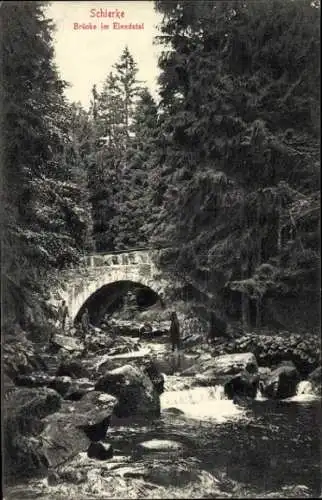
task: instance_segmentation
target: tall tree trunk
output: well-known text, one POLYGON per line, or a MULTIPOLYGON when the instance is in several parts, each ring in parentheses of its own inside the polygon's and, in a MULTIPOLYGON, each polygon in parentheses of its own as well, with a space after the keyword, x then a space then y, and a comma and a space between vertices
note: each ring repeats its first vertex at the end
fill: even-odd
MULTIPOLYGON (((241 302, 242 324, 243 329, 248 329, 250 321, 250 310, 249 297, 247 293, 243 292, 242 291, 241 302)), ((242 280, 247 279, 248 277, 248 255, 243 258, 245 259, 242 265, 242 280)))
POLYGON ((262 299, 260 295, 256 300, 256 322, 255 324, 256 328, 260 328, 261 326, 262 307, 262 299))
POLYGON ((279 197, 278 202, 278 209, 277 228, 277 255, 279 264, 280 264, 282 247, 282 207, 281 200, 279 197))
POLYGON ((249 299, 247 295, 248 294, 242 293, 242 326, 244 330, 247 330, 249 325, 249 299))
MULTIPOLYGON (((249 323, 249 299, 248 295, 244 292, 242 292, 241 297, 241 305, 242 327, 244 329, 248 329, 249 323)), ((241 280, 247 279, 249 274, 249 248, 244 249, 246 250, 242 249, 241 260, 241 280)), ((242 203, 240 215, 240 220, 242 231, 245 231, 247 224, 245 214, 245 200, 243 200, 242 203)))

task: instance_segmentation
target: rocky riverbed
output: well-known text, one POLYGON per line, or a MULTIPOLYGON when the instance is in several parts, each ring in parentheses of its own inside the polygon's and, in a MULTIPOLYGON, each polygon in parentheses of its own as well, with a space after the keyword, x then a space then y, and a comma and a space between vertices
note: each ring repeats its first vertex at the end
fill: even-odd
POLYGON ((92 328, 83 342, 77 337, 56 334, 49 345, 37 347, 21 332, 18 348, 13 340, 6 343, 4 351, 5 427, 5 471, 7 486, 6 498, 144 498, 193 498, 251 496, 259 493, 273 497, 278 493, 283 496, 309 496, 319 488, 315 474, 318 463, 311 461, 315 456, 313 442, 315 427, 308 431, 308 420, 316 418, 316 405, 319 400, 321 375, 319 344, 316 338, 301 340, 292 335, 286 338, 249 334, 233 339, 220 339, 210 347, 197 334, 185 335, 182 352, 171 354, 166 335, 141 340, 127 329, 128 336, 92 328), (290 446, 303 446, 304 456, 310 456, 311 472, 302 472, 304 485, 294 477, 285 485, 280 477, 275 489, 269 492, 267 486, 275 483, 268 478, 266 488, 238 473, 234 461, 243 451, 242 442, 250 435, 252 446, 249 450, 248 469, 256 477, 256 453, 260 456, 269 475, 275 470, 282 450, 271 450, 272 457, 262 456, 259 444, 267 440, 278 441, 273 425, 279 429, 296 429, 298 441, 290 446), (299 430, 299 421, 290 416, 290 427, 285 419, 290 404, 300 404, 304 401, 314 406, 300 410, 308 436, 299 430), (269 405, 276 422, 266 422, 262 412, 264 405, 269 405), (230 455, 228 450, 232 432, 239 436, 230 455), (22 484, 16 484, 16 476, 21 478, 22 484))

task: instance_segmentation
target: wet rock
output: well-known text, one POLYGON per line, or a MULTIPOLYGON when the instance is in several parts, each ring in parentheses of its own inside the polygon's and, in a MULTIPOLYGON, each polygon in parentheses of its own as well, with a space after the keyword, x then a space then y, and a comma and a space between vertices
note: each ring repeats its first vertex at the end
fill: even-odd
POLYGON ((87 476, 86 471, 70 469, 66 469, 68 470, 62 470, 59 474, 59 480, 62 481, 69 483, 76 484, 80 484, 85 482, 87 478, 87 476))
POLYGON ((91 442, 97 442, 105 438, 107 430, 109 426, 111 421, 111 417, 107 417, 100 421, 100 422, 88 425, 84 425, 82 424, 78 425, 78 429, 79 428, 84 431, 84 432, 91 442))
POLYGON ((100 442, 92 442, 89 446, 88 451, 87 449, 87 454, 89 458, 95 458, 99 460, 106 460, 113 457, 113 449, 112 445, 100 442))
POLYGON ((58 485, 60 481, 60 477, 57 471, 49 469, 47 476, 47 481, 49 486, 54 486, 58 485))
POLYGON ((205 352, 207 353, 201 353, 198 358, 198 363, 202 363, 207 362, 212 359, 213 359, 213 356, 209 353, 205 352))
POLYGON ((117 403, 117 399, 113 396, 109 394, 102 392, 94 391, 88 393, 79 401, 73 404, 74 414, 77 415, 78 423, 89 426, 99 423, 112 415, 114 409, 117 403))
POLYGON ((115 344, 116 340, 112 335, 102 331, 98 333, 96 332, 90 335, 86 336, 85 343, 86 341, 86 349, 90 352, 97 352, 107 349, 105 350, 110 350, 115 344))
POLYGON ((81 399, 83 397, 89 392, 94 391, 95 387, 95 384, 88 379, 86 378, 81 378, 83 379, 72 380, 71 384, 67 392, 64 396, 64 399, 69 400, 77 401, 81 399))
POLYGON ((234 376, 224 384, 224 391, 226 396, 230 399, 232 399, 236 396, 242 397, 255 398, 258 390, 260 378, 258 374, 253 375, 246 371, 234 376))
POLYGON ((241 353, 237 354, 228 354, 216 357, 202 363, 201 367, 198 362, 194 365, 181 373, 185 376, 195 374, 195 384, 205 386, 216 385, 224 376, 238 374, 242 371, 247 371, 250 373, 257 373, 258 367, 254 354, 250 353, 241 353))
POLYGON ((217 384, 218 382, 218 377, 216 373, 211 369, 204 371, 204 373, 200 374, 196 374, 196 375, 193 382, 193 386, 205 387, 209 387, 217 384))
POLYGON ((185 348, 197 345, 203 342, 204 342, 204 338, 202 335, 196 334, 192 334, 182 339, 182 341, 184 348, 185 348))
POLYGON ((165 408, 162 412, 162 414, 177 416, 184 415, 184 411, 181 410, 177 408, 173 407, 168 407, 170 408, 165 408))
POLYGON ((131 350, 129 346, 125 345, 120 345, 122 346, 117 346, 109 350, 109 354, 110 356, 114 356, 123 354, 131 352, 131 350))
POLYGON ((67 460, 75 456, 80 452, 86 450, 90 443, 90 440, 81 428, 77 427, 76 423, 78 420, 77 415, 64 413, 60 413, 60 412, 46 419, 46 424, 44 429, 38 439, 38 448, 43 456, 46 457, 48 468, 54 468, 63 463, 67 460))
POLYGON ((37 428, 37 422, 48 415, 59 410, 62 402, 61 397, 54 390, 46 388, 22 388, 17 387, 9 396, 4 403, 4 412, 5 422, 9 423, 16 427, 19 432, 33 433, 33 430, 37 428))
POLYGON ((87 394, 79 401, 63 407, 60 412, 51 415, 45 419, 45 427, 40 436, 40 441, 43 452, 46 457, 50 467, 56 467, 72 457, 76 456, 79 452, 87 450, 91 441, 99 441, 105 438, 106 432, 109 425, 111 415, 117 401, 113 396, 103 393, 93 392, 87 394))
MULTIPOLYGON (((60 364, 60 356, 56 354, 55 355, 51 354, 48 352, 44 352, 40 354, 43 363, 44 363, 45 367, 44 371, 47 375, 54 376, 55 376, 58 368, 60 364)), ((62 352, 61 348, 58 350, 62 352)))
POLYGON ((146 339, 152 339, 152 330, 153 332, 152 326, 150 323, 146 322, 144 324, 140 326, 139 331, 139 338, 141 339, 145 338, 146 339))
POLYGON ((159 395, 163 393, 164 391, 164 377, 156 365, 152 360, 148 360, 145 364, 144 368, 143 370, 145 374, 147 374, 156 390, 159 395))
MULTIPOLYGON (((152 461, 146 468, 145 480, 149 483, 153 483, 168 489, 176 485, 176 488, 183 488, 188 485, 189 491, 191 493, 191 485, 193 481, 199 482, 199 495, 197 490, 193 493, 193 497, 197 498, 200 494, 200 472, 193 466, 189 465, 186 463, 180 463, 181 456, 175 458, 176 459, 169 463, 157 463, 157 461, 152 461)), ((186 497, 183 492, 179 497, 184 498, 190 498, 187 489, 186 492, 186 497)), ((214 495, 214 490, 212 490, 211 498, 218 498, 218 493, 214 495)), ((168 498, 172 498, 171 493, 170 493, 168 498)), ((172 452, 168 449, 168 453, 172 452)), ((209 484, 209 479, 208 479, 207 484, 209 484)), ((204 494, 202 496, 204 499, 204 494)))
POLYGON ((261 380, 265 380, 271 373, 271 369, 267 367, 259 367, 258 370, 259 375, 261 380))
POLYGON ((54 378, 51 383, 50 381, 49 387, 57 391, 60 395, 65 396, 70 390, 73 382, 71 378, 69 377, 54 377, 54 378))
POLYGON ((264 396, 273 398, 278 399, 282 399, 294 396, 296 393, 296 389, 297 385, 300 380, 300 376, 294 364, 288 363, 284 363, 279 366, 275 369, 272 372, 268 377, 262 386, 262 392, 264 396))
POLYGON ((56 376, 66 376, 70 377, 74 379, 88 378, 89 376, 89 372, 87 368, 83 365, 82 361, 78 359, 73 359, 75 360, 67 360, 64 362, 62 362, 58 369, 56 373, 56 376))
POLYGON ((57 411, 61 408, 61 398, 57 392, 51 389, 45 388, 30 388, 20 387, 11 393, 4 403, 3 408, 3 417, 4 439, 3 448, 5 464, 5 481, 9 483, 17 477, 25 478, 35 475, 44 473, 48 465, 47 459, 40 449, 39 436, 45 425, 43 419, 48 415, 57 411))
POLYGON ((39 354, 35 352, 34 344, 28 340, 27 340, 25 332, 20 329, 17 333, 17 337, 13 336, 6 336, 6 340, 2 348, 2 354, 3 372, 7 374, 10 378, 14 379, 21 374, 29 374, 37 370, 44 370, 46 367, 39 354))
POLYGON ((139 332, 141 325, 141 323, 133 321, 117 319, 117 320, 112 319, 110 322, 110 327, 112 327, 116 332, 117 330, 118 335, 125 336, 133 337, 137 337, 139 336, 139 332))
POLYGON ((51 376, 45 373, 35 373, 31 375, 21 375, 16 378, 16 385, 33 388, 40 387, 47 387, 53 389, 66 399, 71 399, 75 400, 80 399, 83 395, 92 390, 94 390, 94 384, 86 378, 75 380, 67 376, 51 376))
POLYGON ((150 417, 155 417, 160 415, 160 397, 148 376, 142 371, 131 365, 126 365, 108 372, 99 379, 94 388, 98 391, 104 391, 118 398, 118 403, 115 408, 114 412, 116 416, 120 418, 140 415, 150 417))
POLYGON ((52 344, 56 345, 59 347, 71 352, 78 351, 83 351, 84 349, 84 344, 78 339, 74 337, 71 337, 63 335, 57 335, 57 334, 53 336, 52 341, 51 339, 52 344))
POLYGON ((217 373, 223 375, 232 374, 236 374, 243 370, 245 370, 251 373, 258 373, 258 367, 256 359, 253 353, 249 352, 247 353, 241 353, 225 355, 216 357, 213 362, 212 367, 217 373))
POLYGON ((189 376, 196 376, 201 370, 202 369, 199 363, 197 363, 181 371, 180 375, 184 377, 189 376))
POLYGON ((40 373, 36 373, 28 375, 18 375, 15 380, 16 385, 19 386, 27 387, 31 388, 42 387, 47 387, 54 381, 55 377, 53 376, 47 375, 49 374, 38 372, 40 373))
POLYGON ((8 375, 4 373, 2 378, 3 388, 3 393, 6 401, 7 398, 10 394, 15 388, 16 387, 13 381, 8 375))
POLYGON ((321 384, 322 376, 322 367, 320 366, 317 368, 309 374, 308 379, 309 380, 314 383, 319 384, 321 384))
POLYGON ((313 392, 318 395, 321 395, 322 375, 322 369, 320 365, 319 367, 309 374, 308 379, 311 383, 312 384, 313 392))
POLYGON ((180 443, 175 441, 169 440, 156 439, 152 439, 152 440, 142 442, 137 446, 143 451, 167 451, 182 450, 184 446, 180 443))

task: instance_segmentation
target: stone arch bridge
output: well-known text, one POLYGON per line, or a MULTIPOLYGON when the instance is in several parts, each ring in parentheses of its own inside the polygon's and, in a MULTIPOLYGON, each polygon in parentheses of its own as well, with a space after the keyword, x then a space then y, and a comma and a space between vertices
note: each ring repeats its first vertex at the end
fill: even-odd
POLYGON ((169 282, 162 278, 161 273, 156 264, 157 257, 160 250, 142 249, 110 253, 89 255, 82 258, 79 266, 62 271, 60 276, 61 280, 60 288, 55 290, 50 300, 53 305, 57 306, 62 299, 66 301, 69 312, 69 321, 73 323, 79 319, 82 310, 87 306, 94 317, 99 315, 100 307, 109 307, 132 287, 148 292, 153 303, 163 298, 169 282))

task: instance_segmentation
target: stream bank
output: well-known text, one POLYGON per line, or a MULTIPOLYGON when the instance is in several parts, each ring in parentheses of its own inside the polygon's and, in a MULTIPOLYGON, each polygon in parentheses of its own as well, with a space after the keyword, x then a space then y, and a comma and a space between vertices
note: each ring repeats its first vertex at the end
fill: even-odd
MULTIPOLYGON (((263 496, 270 498, 281 496, 309 497, 320 494, 319 422, 321 414, 318 382, 306 378, 307 385, 297 378, 293 395, 283 398, 267 398, 257 389, 255 397, 239 397, 228 399, 223 383, 239 374, 241 360, 253 360, 254 353, 245 353, 230 365, 235 373, 225 374, 223 381, 218 379, 218 349, 222 349, 223 341, 219 341, 213 346, 190 340, 181 352, 171 353, 167 338, 143 339, 133 336, 113 336, 96 329, 88 335, 86 350, 77 338, 58 336, 51 346, 52 353, 43 348, 34 354, 31 372, 16 377, 16 390, 21 391, 42 389, 44 396, 53 402, 53 414, 41 417, 40 421, 50 422, 59 430, 46 436, 53 440, 52 455, 60 457, 60 461, 54 462, 37 477, 32 477, 19 485, 11 484, 6 490, 6 499, 33 498, 76 499, 101 498, 167 498, 254 497, 263 496), (114 411, 117 399, 114 386, 109 385, 102 400, 96 384, 105 375, 129 366, 141 373, 149 357, 163 376, 163 391, 160 395, 160 413, 147 417, 141 413, 117 416, 114 411), (100 424, 109 416, 99 440, 105 447, 105 459, 91 457, 87 450, 91 443, 83 427, 100 424), (56 408, 57 402, 53 394, 61 395, 60 409, 56 408), (68 428, 68 437, 63 437, 60 430, 68 428), (49 369, 41 371, 40 361, 46 364, 49 369), (66 453, 59 450, 59 445, 66 447, 66 453), (84 426, 76 431, 75 423, 84 426)), ((256 372, 262 381, 273 373, 272 368, 257 366, 256 372)), ((147 391, 138 395, 144 397, 152 390, 151 382, 143 378, 147 391)), ((148 406, 157 400, 151 391, 151 398, 144 399, 148 406)), ((235 345, 246 341, 235 339, 235 345)), ((40 429, 34 432, 36 441, 40 429)))

